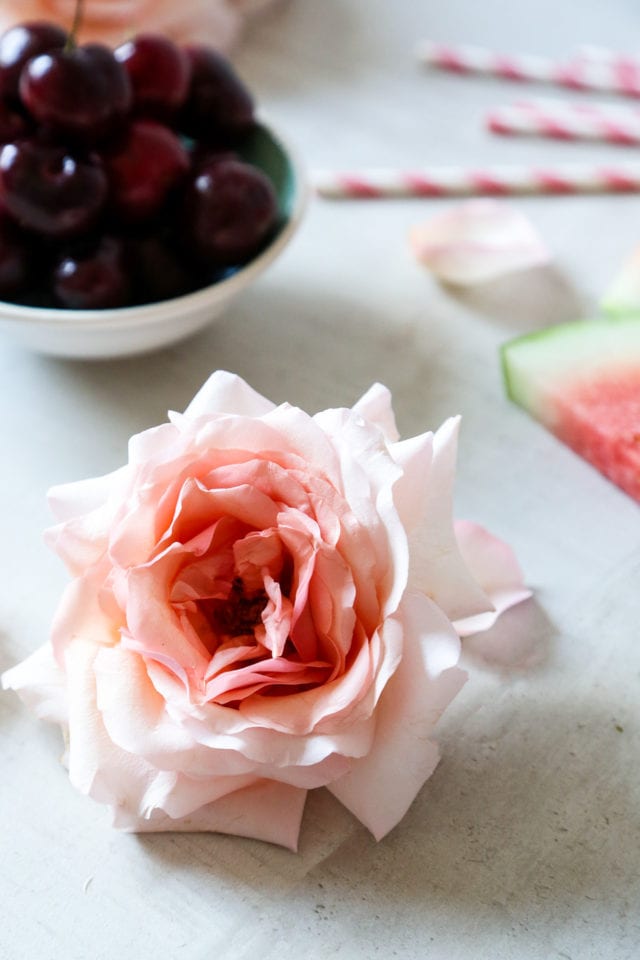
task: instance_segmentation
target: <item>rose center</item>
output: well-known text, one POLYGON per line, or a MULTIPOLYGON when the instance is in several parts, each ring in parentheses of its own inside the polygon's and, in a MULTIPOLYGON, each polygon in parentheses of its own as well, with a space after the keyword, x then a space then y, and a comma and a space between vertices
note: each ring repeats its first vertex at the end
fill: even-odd
POLYGON ((253 634, 255 627, 262 623, 261 614, 267 602, 267 596, 263 589, 252 593, 247 593, 241 578, 235 577, 229 595, 226 599, 207 599, 198 601, 198 605, 215 633, 233 637, 249 634, 253 634))

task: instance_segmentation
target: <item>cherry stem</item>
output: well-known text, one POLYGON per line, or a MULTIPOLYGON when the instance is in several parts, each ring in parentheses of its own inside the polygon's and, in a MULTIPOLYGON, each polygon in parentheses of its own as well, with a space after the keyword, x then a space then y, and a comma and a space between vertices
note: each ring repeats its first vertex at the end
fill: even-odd
POLYGON ((78 34, 83 18, 84 4, 84 0, 76 0, 76 6, 71 30, 64 48, 66 52, 72 50, 76 47, 78 34))

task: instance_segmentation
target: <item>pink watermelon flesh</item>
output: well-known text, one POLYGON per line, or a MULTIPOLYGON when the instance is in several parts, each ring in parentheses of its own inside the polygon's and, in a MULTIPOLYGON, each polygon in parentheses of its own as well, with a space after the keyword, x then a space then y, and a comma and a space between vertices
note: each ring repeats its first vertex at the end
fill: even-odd
POLYGON ((554 433, 568 446, 597 468, 612 481, 640 502, 640 369, 620 380, 616 378, 603 378, 568 390, 566 395, 558 397, 558 421, 554 433))
POLYGON ((562 441, 640 503, 640 317, 600 321, 589 321, 560 325, 543 332, 512 341, 503 347, 503 362, 508 394, 548 428, 562 441))

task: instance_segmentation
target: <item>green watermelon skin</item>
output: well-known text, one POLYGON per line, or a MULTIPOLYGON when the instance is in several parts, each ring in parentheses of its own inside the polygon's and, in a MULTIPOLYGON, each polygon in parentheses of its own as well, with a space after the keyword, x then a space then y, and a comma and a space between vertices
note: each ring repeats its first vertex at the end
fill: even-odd
POLYGON ((613 319, 584 321, 558 325, 508 342, 502 349, 502 363, 506 389, 510 398, 525 409, 563 442, 640 503, 640 316, 626 316, 613 319))

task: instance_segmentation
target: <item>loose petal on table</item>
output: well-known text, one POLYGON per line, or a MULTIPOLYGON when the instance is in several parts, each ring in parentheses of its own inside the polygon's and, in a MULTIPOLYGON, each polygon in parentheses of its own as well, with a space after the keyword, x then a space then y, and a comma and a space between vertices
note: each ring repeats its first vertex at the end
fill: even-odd
POLYGON ((527 218, 507 203, 488 199, 472 201, 457 205, 413 228, 410 233, 410 243, 416 258, 440 279, 451 284, 468 285, 489 281, 507 273, 537 266, 550 260, 549 251, 527 218))

